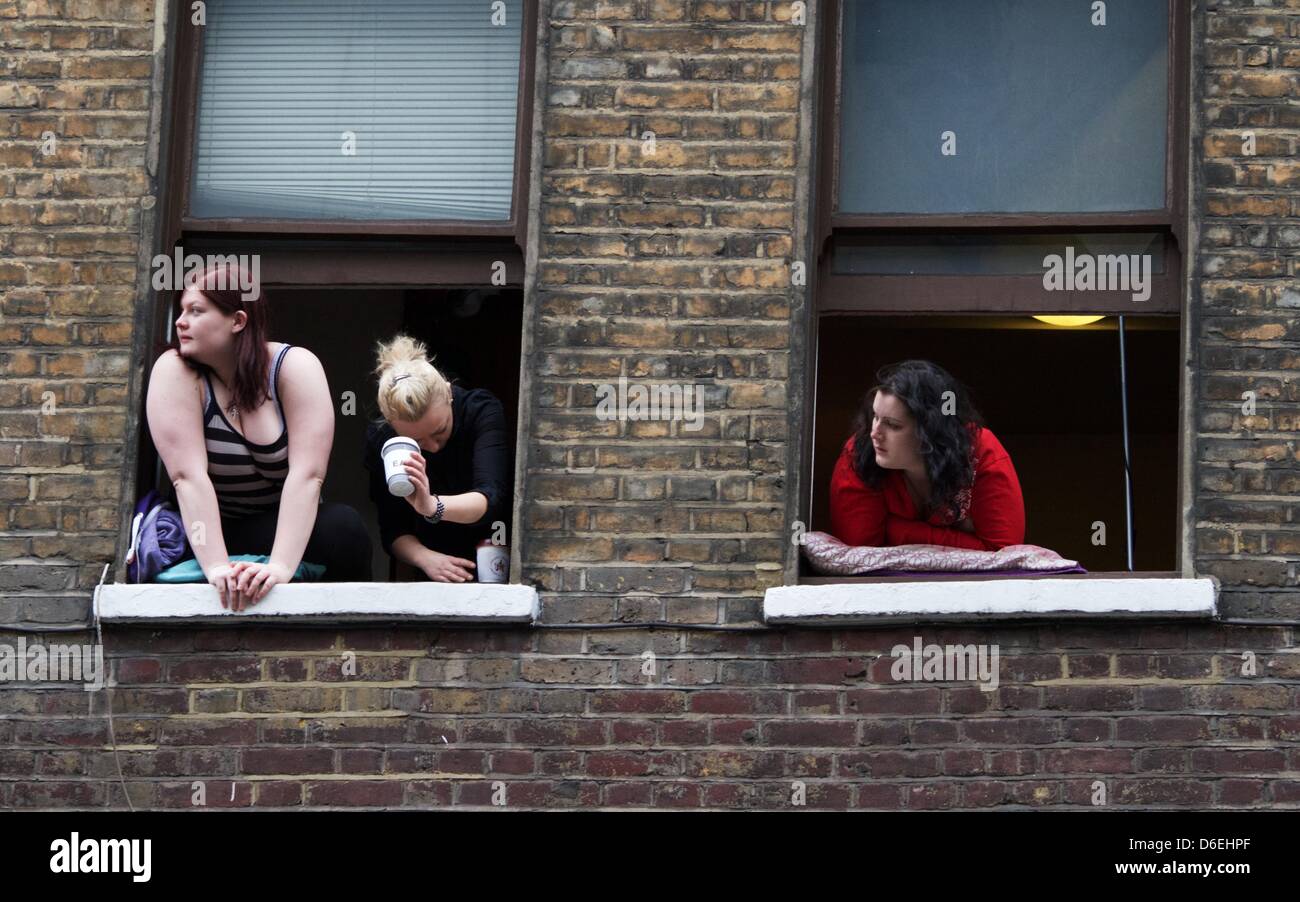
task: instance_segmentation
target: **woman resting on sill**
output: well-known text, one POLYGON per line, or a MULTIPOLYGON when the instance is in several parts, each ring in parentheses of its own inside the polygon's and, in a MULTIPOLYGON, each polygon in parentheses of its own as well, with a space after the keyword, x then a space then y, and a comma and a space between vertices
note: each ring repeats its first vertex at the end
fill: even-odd
POLYGON ((377 507, 382 546, 393 557, 420 570, 429 580, 441 582, 474 582, 477 544, 493 536, 495 522, 506 520, 510 451, 503 405, 490 391, 452 385, 427 359, 425 345, 403 334, 378 347, 378 405, 381 416, 368 427, 364 460, 370 472, 370 497, 377 507), (404 469, 415 490, 403 498, 390 493, 382 453, 385 442, 398 436, 414 440, 421 453, 409 453, 404 469))
POLYGON ((371 542, 363 520, 353 508, 340 503, 320 503, 321 489, 333 441, 334 410, 322 363, 309 350, 267 340, 267 302, 263 294, 243 300, 240 268, 232 262, 208 269, 181 293, 172 346, 154 363, 145 406, 149 431, 173 485, 185 530, 207 581, 217 589, 223 605, 240 611, 262 599, 276 584, 289 582, 303 561, 324 565, 328 581, 370 581, 371 542), (268 562, 230 561, 229 556, 243 554, 269 556, 268 562), (196 539, 195 525, 204 525, 201 541, 196 539))
POLYGON ((963 386, 939 366, 927 361, 911 360, 881 369, 855 420, 855 433, 847 440, 834 469, 830 491, 830 532, 849 546, 887 546, 929 544, 988 551, 1025 542, 1025 516, 1021 488, 1010 457, 993 433, 984 427, 963 386))

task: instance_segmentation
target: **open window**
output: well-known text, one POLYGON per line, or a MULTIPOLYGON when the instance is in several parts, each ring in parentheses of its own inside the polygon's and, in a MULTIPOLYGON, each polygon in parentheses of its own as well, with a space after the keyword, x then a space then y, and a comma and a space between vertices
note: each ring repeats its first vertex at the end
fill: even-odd
POLYGON ((376 343, 400 332, 424 342, 434 363, 452 383, 490 390, 503 404, 510 437, 517 435, 520 347, 522 327, 522 292, 516 288, 500 289, 454 288, 418 289, 284 287, 274 292, 274 333, 279 340, 309 348, 320 358, 330 378, 331 389, 343 412, 336 416, 335 441, 323 490, 323 499, 349 504, 361 514, 375 540, 373 570, 376 581, 407 581, 419 578, 408 565, 392 560, 378 543, 379 530, 375 509, 369 497, 363 455, 367 422, 378 415, 375 403, 374 350, 376 343))
MULTIPOLYGON (((506 0, 499 4, 428 3, 418 0, 365 4, 341 0, 210 0, 200 7, 174 0, 169 25, 172 50, 164 147, 165 199, 160 215, 160 253, 169 256, 255 255, 271 302, 271 339, 308 347, 322 360, 335 398, 337 429, 322 498, 352 505, 371 526, 377 582, 406 576, 382 550, 361 458, 366 421, 375 412, 374 351, 376 342, 403 331, 427 343, 433 363, 458 385, 491 390, 504 405, 512 443, 517 431, 532 95, 537 0, 506 0)), ((162 295, 155 297, 148 363, 171 338, 173 312, 162 295)), ((161 463, 143 431, 136 475, 137 496, 157 482, 161 463)))
MULTIPOLYGON (((1126 403, 1135 541, 1133 576, 1175 578, 1183 567, 1183 333, 1186 188, 1188 9, 1174 0, 1089 5, 1057 0, 1009 0, 995 4, 965 4, 934 0, 830 0, 822 24, 812 313, 805 468, 800 517, 810 530, 827 531, 830 473, 879 366, 911 358, 932 359, 970 387, 979 410, 1012 457, 1024 490, 1028 542, 1052 548, 1093 572, 1073 579, 1128 576, 1123 413, 1126 403), (1055 325, 1034 317, 1088 318, 1087 325, 1055 325), (1127 350, 1121 379, 1120 328, 1127 350), (1102 545, 1094 524, 1105 523, 1102 545)), ((810 584, 877 582, 883 577, 818 577, 801 557, 797 580, 810 584)))

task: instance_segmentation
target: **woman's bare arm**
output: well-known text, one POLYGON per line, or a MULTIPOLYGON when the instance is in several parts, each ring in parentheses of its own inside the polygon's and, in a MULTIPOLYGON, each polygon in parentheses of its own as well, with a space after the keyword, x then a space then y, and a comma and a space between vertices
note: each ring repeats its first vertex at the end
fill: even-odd
POLYGON ((282 490, 276 532, 269 563, 283 567, 289 578, 296 572, 314 527, 334 436, 334 414, 333 403, 324 369, 318 358, 306 348, 296 347, 284 355, 279 374, 279 390, 289 436, 288 471, 282 490))
POLYGON ((187 367, 174 350, 169 350, 156 361, 151 374, 146 402, 146 413, 151 436, 173 485, 190 544, 205 575, 209 575, 215 566, 230 563, 221 528, 219 506, 214 487, 207 473, 207 457, 203 429, 202 395, 199 377, 187 367))
POLYGON ((442 519, 447 522, 462 524, 470 524, 477 523, 486 513, 488 505, 487 497, 482 492, 473 491, 454 495, 445 495, 439 496, 444 505, 444 514, 442 519))

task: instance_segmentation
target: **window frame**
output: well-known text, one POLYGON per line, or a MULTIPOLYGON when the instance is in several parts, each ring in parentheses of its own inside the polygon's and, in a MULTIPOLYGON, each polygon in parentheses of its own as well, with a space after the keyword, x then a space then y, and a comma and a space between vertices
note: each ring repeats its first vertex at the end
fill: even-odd
MULTIPOLYGON (((160 87, 161 96, 151 115, 160 133, 148 166, 156 174, 157 209, 153 219, 154 252, 169 256, 178 245, 188 252, 234 253, 255 250, 264 259, 263 285, 271 287, 410 288, 481 288, 493 264, 505 263, 503 287, 523 291, 534 160, 534 117, 538 53, 539 1, 522 0, 522 27, 511 217, 499 222, 440 220, 346 220, 198 219, 187 216, 193 160, 198 78, 201 71, 201 26, 191 25, 190 0, 168 0, 163 23, 165 67, 160 87)), ((173 311, 147 274, 140 282, 145 302, 139 317, 135 351, 140 371, 139 403, 132 405, 127 427, 133 446, 124 465, 124 498, 119 538, 124 548, 130 543, 131 515, 138 487, 152 485, 161 460, 147 437, 143 402, 151 367, 170 327, 173 311)), ((518 553, 513 551, 507 586, 518 587, 522 570, 518 553)), ((511 535, 516 532, 521 516, 517 499, 521 483, 516 483, 516 500, 511 503, 511 535)), ((398 586, 398 582, 377 580, 357 585, 398 586)), ((526 392, 527 374, 521 371, 520 394, 526 392)), ((126 582, 123 567, 116 581, 126 582)), ((517 464, 513 478, 521 478, 517 464)))
MULTIPOLYGON (((813 68, 814 90, 819 106, 812 116, 814 182, 809 193, 814 208, 809 223, 813 259, 810 303, 806 304, 809 333, 803 345, 814 364, 805 371, 803 424, 795 495, 800 521, 811 523, 819 369, 819 335, 823 316, 872 315, 1087 313, 1178 316, 1182 350, 1190 346, 1188 265, 1195 251, 1187 246, 1189 196, 1192 10, 1176 0, 1168 0, 1168 54, 1165 165, 1165 206, 1159 210, 1102 213, 910 214, 841 214, 837 212, 843 45, 843 0, 826 0, 814 45, 820 64, 813 68), (1153 276, 1153 298, 1136 309, 1128 292, 1054 292, 1060 299, 1045 309, 1041 275, 836 275, 831 272, 831 243, 835 235, 922 235, 956 231, 968 234, 1045 233, 1080 230, 1121 232, 1165 231, 1165 273, 1153 276), (961 283, 977 303, 951 303, 952 286, 961 283), (1001 303, 979 304, 983 298, 1002 298, 1001 303)), ((1172 571, 1102 571, 1054 577, 1086 582, 1097 579, 1193 577, 1191 539, 1193 524, 1185 505, 1194 491, 1187 469, 1196 461, 1187 437, 1191 422, 1186 400, 1193 396, 1192 373, 1185 363, 1178 388, 1179 424, 1175 567, 1172 571)), ((897 577, 817 575, 811 572, 797 544, 786 571, 786 586, 999 578, 971 573, 897 577)))
POLYGON ((816 202, 817 210, 812 226, 819 287, 814 306, 816 313, 985 313, 1104 313, 1181 314, 1183 309, 1182 274, 1186 256, 1187 154, 1183 152, 1189 123, 1187 71, 1190 57, 1190 8, 1177 0, 1168 0, 1168 55, 1165 160, 1165 206, 1159 210, 1089 213, 847 214, 838 212, 844 0, 827 0, 819 46, 818 92, 823 101, 815 119, 818 135, 816 202), (1045 233, 1082 230, 1101 232, 1165 231, 1171 237, 1165 241, 1165 273, 1153 275, 1153 297, 1136 309, 1128 291, 1057 292, 1050 309, 1043 308, 1042 275, 839 275, 832 273, 830 245, 835 234, 908 234, 920 236, 950 231, 992 235, 1026 231, 1045 233), (946 300, 959 282, 972 294, 973 302, 958 306, 946 300))
POLYGON ((188 0, 174 0, 173 10, 176 14, 172 36, 175 51, 171 102, 166 105, 172 128, 169 149, 172 162, 166 180, 168 222, 165 234, 169 237, 195 233, 304 237, 331 236, 396 236, 482 238, 509 239, 520 249, 526 245, 534 81, 536 76, 536 43, 532 38, 537 28, 538 0, 522 0, 521 41, 511 214, 508 219, 500 221, 460 220, 311 220, 260 218, 200 218, 189 215, 198 96, 204 43, 200 26, 191 25, 188 0))

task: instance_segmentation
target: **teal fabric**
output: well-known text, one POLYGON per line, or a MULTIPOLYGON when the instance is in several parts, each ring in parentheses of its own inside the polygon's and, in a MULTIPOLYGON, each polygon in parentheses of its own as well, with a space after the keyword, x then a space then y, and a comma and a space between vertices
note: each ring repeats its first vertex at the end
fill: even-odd
MULTIPOLYGON (((206 579, 196 558, 189 558, 159 573, 154 581, 160 583, 204 583, 206 579)), ((319 581, 326 570, 324 565, 302 562, 293 576, 293 581, 319 581)), ((269 562, 269 555, 231 555, 230 562, 246 561, 260 563, 269 562)))

